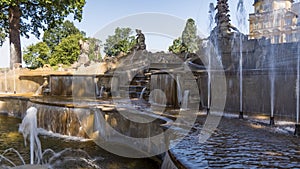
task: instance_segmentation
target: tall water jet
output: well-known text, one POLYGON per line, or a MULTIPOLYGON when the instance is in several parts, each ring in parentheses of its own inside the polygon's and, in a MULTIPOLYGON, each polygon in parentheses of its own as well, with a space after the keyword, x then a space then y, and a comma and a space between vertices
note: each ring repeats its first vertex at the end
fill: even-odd
MULTIPOLYGON (((239 33, 239 84, 240 88, 239 95, 240 106, 239 113, 239 118, 242 119, 243 119, 243 34, 241 33, 239 33)), ((240 32, 244 32, 245 31, 246 21, 246 11, 245 9, 243 0, 239 0, 238 4, 237 5, 237 11, 236 16, 238 23, 238 25, 240 32)))
POLYGON ((275 78, 274 61, 274 52, 273 46, 271 50, 273 51, 272 53, 271 51, 271 62, 270 60, 271 67, 271 71, 269 75, 270 77, 270 88, 271 86, 270 93, 270 100, 271 106, 270 121, 270 125, 274 125, 275 124, 274 119, 274 105, 275 89, 274 91, 275 85, 275 78))
POLYGON ((209 26, 208 31, 210 32, 212 29, 214 25, 214 21, 215 11, 215 7, 213 3, 210 3, 209 6, 209 26))
MULTIPOLYGON (((211 43, 208 43, 208 63, 207 72, 208 76, 207 85, 207 114, 209 114, 210 110, 211 93, 211 61, 212 63, 211 56, 211 51, 213 47, 211 43)), ((209 6, 209 24, 210 22, 208 29, 210 33, 213 29, 213 26, 215 14, 215 8, 213 3, 210 3, 209 6)), ((211 36, 214 36, 212 33, 211 32, 211 36)), ((213 38, 215 37, 211 37, 213 38)))
MULTIPOLYGON (((275 103, 275 72, 276 74, 275 67, 275 46, 273 45, 271 45, 270 53, 269 66, 270 72, 269 70, 270 86, 270 106, 271 104, 270 111, 271 109, 270 116, 270 126, 275 125, 274 115, 275 103)), ((273 21, 273 25, 277 25, 280 26, 279 20, 281 20, 281 13, 278 11, 273 11, 274 15, 273 21)), ((276 39, 276 37, 274 37, 273 41, 274 43, 278 43, 276 39)))
POLYGON ((299 112, 300 114, 299 110, 300 102, 299 104, 300 94, 300 85, 299 87, 300 83, 300 50, 299 48, 300 46, 298 41, 297 56, 297 71, 296 88, 296 119, 295 130, 294 135, 300 136, 300 122, 299 124, 300 117, 299 112))
POLYGON ((31 107, 26 111, 26 115, 22 121, 21 125, 19 127, 19 133, 20 131, 23 135, 25 144, 26 147, 26 141, 27 137, 29 137, 30 143, 30 164, 33 165, 34 163, 38 164, 41 162, 42 154, 41 145, 40 141, 38 137, 37 124, 37 110, 35 107, 31 107))

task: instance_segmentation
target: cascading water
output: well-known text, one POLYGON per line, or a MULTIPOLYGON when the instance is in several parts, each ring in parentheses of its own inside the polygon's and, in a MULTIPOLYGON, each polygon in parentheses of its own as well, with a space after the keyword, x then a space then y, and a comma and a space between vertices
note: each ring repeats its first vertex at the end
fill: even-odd
POLYGON ((246 28, 246 11, 245 9, 243 0, 239 0, 237 7, 237 11, 236 16, 238 22, 238 26, 240 31, 239 36, 239 73, 239 79, 240 89, 239 93, 240 93, 239 97, 240 103, 240 114, 239 118, 243 118, 243 34, 240 32, 244 32, 246 28))
POLYGON ((141 92, 141 93, 139 97, 139 99, 143 99, 143 96, 147 88, 148 87, 144 87, 141 92))
POLYGON ((188 105, 189 93, 190 91, 189 90, 185 90, 184 93, 182 102, 181 109, 185 110, 188 109, 188 105))
POLYGON ((30 141, 30 164, 35 164, 33 163, 39 164, 41 160, 42 156, 41 145, 40 141, 38 137, 37 124, 37 110, 35 107, 31 107, 26 111, 26 115, 22 121, 18 131, 22 133, 24 138, 25 144, 26 146, 26 140, 29 135, 30 141))
POLYGON ((38 96, 42 94, 42 90, 44 86, 43 85, 39 86, 39 87, 35 93, 35 96, 38 96))
POLYGON ((94 81, 95 85, 95 88, 96 96, 100 96, 100 93, 99 88, 97 83, 97 79, 95 77, 94 81))
POLYGON ((163 162, 161 166, 161 169, 178 169, 174 163, 173 162, 169 154, 167 152, 164 158, 163 162))
POLYGON ((176 76, 177 91, 177 95, 178 103, 181 103, 182 101, 182 94, 180 80, 180 76, 176 76))
POLYGON ((102 98, 103 96, 105 86, 102 85, 100 89, 99 97, 102 98))

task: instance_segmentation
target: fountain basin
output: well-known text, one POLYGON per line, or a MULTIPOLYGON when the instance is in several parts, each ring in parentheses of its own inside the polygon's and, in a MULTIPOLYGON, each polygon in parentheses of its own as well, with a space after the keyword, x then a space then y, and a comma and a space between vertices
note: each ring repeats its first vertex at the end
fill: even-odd
POLYGON ((12 169, 47 169, 47 167, 40 165, 21 165, 23 166, 12 167, 12 169))

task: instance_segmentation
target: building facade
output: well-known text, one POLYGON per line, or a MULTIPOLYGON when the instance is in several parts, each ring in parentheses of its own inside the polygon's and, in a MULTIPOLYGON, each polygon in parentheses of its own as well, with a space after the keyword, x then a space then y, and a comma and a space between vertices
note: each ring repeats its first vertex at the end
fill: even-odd
POLYGON ((254 7, 254 13, 249 15, 249 39, 256 39, 265 38, 270 39, 271 43, 275 44, 280 43, 286 43, 295 42, 299 40, 300 28, 300 24, 298 17, 300 13, 300 2, 295 2, 292 0, 255 0, 253 5, 254 7))

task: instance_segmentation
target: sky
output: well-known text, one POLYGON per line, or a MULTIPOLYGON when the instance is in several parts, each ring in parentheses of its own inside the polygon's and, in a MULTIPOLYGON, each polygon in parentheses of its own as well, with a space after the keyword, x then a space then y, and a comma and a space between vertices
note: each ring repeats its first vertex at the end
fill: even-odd
MULTIPOLYGON (((193 18, 196 22, 198 34, 203 37, 207 37, 209 30, 209 18, 208 20, 209 3, 213 3, 216 5, 217 0, 153 0, 149 1, 133 0, 86 0, 86 4, 83 11, 83 18, 80 22, 74 21, 75 26, 81 30, 86 32, 87 36, 98 38, 103 42, 105 42, 106 37, 113 34, 114 29, 118 26, 121 27, 129 27, 133 30, 140 28, 146 37, 147 50, 154 51, 166 51, 168 47, 172 44, 173 39, 179 37, 185 26, 185 21, 189 18, 193 18)), ((9 46, 8 41, 0 48, 0 56, 1 58, 0 67, 9 67, 9 46)), ((231 23, 237 27, 236 12, 237 4, 239 0, 229 0, 231 23)), ((39 40, 32 35, 29 39, 21 38, 22 49, 24 49, 31 44, 38 42, 39 40)), ((248 19, 248 13, 253 13, 253 0, 244 0, 244 4, 246 9, 247 17, 248 19)), ((71 15, 68 19, 72 20, 71 15)), ((244 33, 248 33, 246 29, 244 33)))

